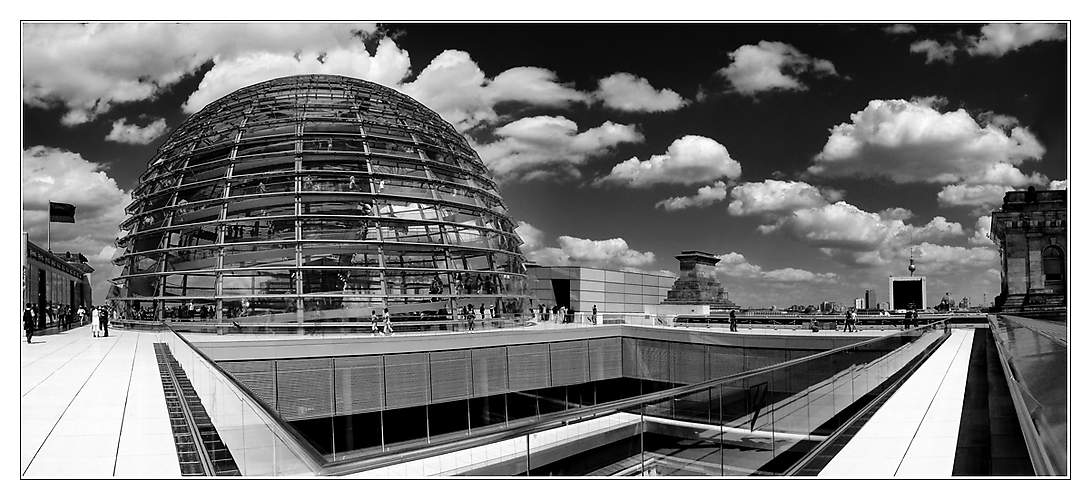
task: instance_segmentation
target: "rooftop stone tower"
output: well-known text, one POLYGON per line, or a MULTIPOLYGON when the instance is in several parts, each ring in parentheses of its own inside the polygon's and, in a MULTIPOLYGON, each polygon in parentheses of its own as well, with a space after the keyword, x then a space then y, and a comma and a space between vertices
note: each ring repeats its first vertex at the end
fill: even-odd
POLYGON ((715 276, 715 265, 721 260, 710 253, 692 250, 683 252, 675 257, 679 262, 680 276, 667 294, 667 298, 662 304, 709 305, 713 308, 737 308, 735 304, 728 299, 728 294, 715 276))

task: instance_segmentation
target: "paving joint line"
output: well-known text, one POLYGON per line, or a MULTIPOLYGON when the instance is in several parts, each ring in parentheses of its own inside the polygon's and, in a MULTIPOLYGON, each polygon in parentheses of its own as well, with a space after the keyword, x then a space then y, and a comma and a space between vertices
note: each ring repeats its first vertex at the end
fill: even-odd
MULTIPOLYGON (((20 396, 21 398, 27 396, 32 391, 38 387, 81 354, 92 347, 93 343, 89 343, 87 346, 80 350, 72 356, 69 356, 65 362, 58 366, 48 375, 20 396)), ((65 348, 74 345, 81 337, 76 337, 70 342, 47 354, 52 355, 65 348)), ((37 361, 35 361, 20 367, 20 372, 24 369, 37 361)), ((38 360, 39 361, 44 358, 44 356, 38 360)), ((120 339, 120 334, 117 338, 120 339)))
POLYGON ((958 347, 955 351, 942 378, 926 408, 921 421, 918 424, 903 455, 899 461, 898 467, 894 470, 894 478, 903 464, 914 441, 920 428, 927 417, 930 410, 936 399, 944 381, 950 373, 958 354, 968 337, 972 338, 972 333, 969 335, 964 335, 958 347))
MULTIPOLYGON (((112 350, 118 345, 116 341, 99 361, 94 370, 89 374, 75 394, 65 407, 65 409, 51 428, 27 464, 26 468, 22 470, 21 476, 25 476, 26 473, 32 465, 38 454, 44 446, 63 417, 71 407, 76 398, 90 380, 112 350)), ((23 438, 21 434, 20 442, 23 438)), ((120 341, 120 336, 117 337, 120 341)))
POLYGON ((112 477, 116 477, 118 457, 120 452, 120 445, 124 427, 128 400, 130 395, 133 378, 133 372, 135 368, 136 359, 139 353, 140 335, 137 335, 136 341, 134 347, 132 364, 130 365, 129 381, 126 388, 125 400, 122 406, 122 417, 118 434, 118 443, 115 452, 115 456, 113 468, 111 474, 112 477))

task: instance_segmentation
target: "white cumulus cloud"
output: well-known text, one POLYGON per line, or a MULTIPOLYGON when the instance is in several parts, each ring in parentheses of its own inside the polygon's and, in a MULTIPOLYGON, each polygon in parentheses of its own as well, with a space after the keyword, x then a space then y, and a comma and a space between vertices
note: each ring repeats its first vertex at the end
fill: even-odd
POLYGON ((955 54, 958 49, 957 46, 950 42, 942 44, 935 40, 927 39, 916 41, 910 45, 910 52, 917 53, 926 53, 926 63, 930 63, 939 61, 953 64, 955 54))
POLYGON ((48 219, 48 201, 68 203, 76 206, 75 224, 51 223, 50 239, 53 251, 81 253, 88 257, 90 265, 97 270, 91 276, 94 299, 101 302, 109 289, 108 278, 116 277, 119 270, 114 268, 110 260, 115 250, 115 239, 121 235, 118 225, 125 217, 124 209, 131 201, 131 194, 120 188, 107 173, 104 165, 85 160, 77 153, 41 146, 35 146, 22 152, 22 214, 23 230, 29 233, 30 240, 42 247, 46 246, 46 226, 48 219))
POLYGON ((1068 190, 1068 179, 1064 180, 1053 180, 1048 184, 1047 189, 1052 190, 1068 190))
POLYGON ((1004 23, 996 24, 989 24, 981 28, 981 35, 974 40, 968 50, 969 54, 999 57, 1007 53, 1038 42, 1045 41, 1064 40, 1068 37, 1065 25, 1059 24, 1024 23, 1020 24, 1004 23))
POLYGON ((762 182, 751 182, 742 184, 733 188, 731 192, 732 201, 728 208, 729 213, 737 216, 768 213, 786 213, 802 208, 820 207, 841 199, 844 195, 839 191, 828 189, 821 189, 804 182, 786 181, 767 179, 762 182))
POLYGON ((536 116, 521 119, 498 128, 493 133, 501 138, 496 142, 474 145, 483 161, 500 181, 556 177, 580 178, 581 174, 576 167, 593 157, 600 156, 609 152, 618 144, 639 142, 644 139, 634 126, 617 124, 608 121, 597 127, 580 132, 576 123, 562 116, 536 116))
POLYGON ((932 39, 922 39, 910 45, 910 52, 926 54, 926 63, 940 61, 952 64, 957 53, 963 53, 973 56, 981 56, 1000 57, 1008 53, 1036 43, 1050 41, 1062 41, 1067 39, 1067 30, 1064 24, 1018 23, 996 23, 983 26, 977 35, 965 35, 961 33, 952 39, 942 43, 932 39))
POLYGON ((843 201, 819 207, 798 209, 788 215, 778 215, 769 223, 758 227, 760 231, 766 234, 777 232, 820 250, 846 265, 857 267, 879 266, 890 263, 903 250, 914 244, 930 241, 964 237, 965 233, 960 223, 938 216, 923 225, 908 224, 902 219, 890 217, 891 212, 873 213, 865 211, 843 201))
POLYGON ((987 212, 997 208, 1002 204, 1005 193, 1014 188, 1001 185, 948 185, 938 193, 937 198, 940 206, 964 206, 971 207, 980 212, 987 212))
POLYGON ((596 180, 596 184, 610 183, 639 188, 660 184, 676 184, 691 185, 711 182, 722 179, 733 180, 741 176, 741 165, 731 157, 726 148, 714 140, 702 136, 688 135, 674 141, 663 155, 654 155, 647 160, 642 161, 634 157, 614 166, 609 174, 596 180))
POLYGON ((703 207, 725 199, 727 195, 727 184, 723 181, 718 181, 712 185, 706 186, 699 188, 696 195, 685 197, 673 197, 656 202, 656 207, 665 209, 667 211, 673 211, 693 207, 703 207))
POLYGON ((980 246, 985 245, 985 246, 994 244, 989 237, 991 230, 991 215, 982 215, 977 219, 974 232, 969 241, 970 244, 980 246))
POLYGON ((730 82, 735 91, 745 95, 754 95, 760 92, 778 90, 805 90, 806 86, 797 77, 804 73, 812 73, 819 76, 837 75, 833 62, 808 56, 789 44, 778 42, 762 41, 755 45, 744 45, 729 54, 733 60, 729 66, 717 72, 730 82))
POLYGON ((1005 178, 1022 175, 1014 166, 1028 159, 1040 159, 1046 150, 1025 127, 1012 127, 1009 133, 994 124, 981 125, 963 109, 942 113, 933 107, 941 101, 936 99, 915 99, 911 101, 899 100, 872 100, 864 110, 851 114, 851 121, 834 127, 824 148, 814 159, 815 164, 807 170, 809 175, 835 177, 885 177, 899 183, 918 182, 942 183, 971 182, 986 182, 990 177, 1005 178))
POLYGON ((167 129, 166 121, 162 118, 158 119, 146 126, 128 124, 126 119, 123 118, 114 122, 110 133, 107 135, 106 140, 114 142, 134 144, 148 144, 164 134, 167 129))
MULTIPOLYGON (((246 59, 263 66, 268 60, 260 54, 299 54, 300 60, 315 59, 319 54, 362 51, 361 35, 375 30, 372 24, 291 24, 135 23, 73 24, 29 23, 22 26, 23 102, 42 107, 61 106, 67 110, 62 121, 70 126, 85 123, 108 111, 116 104, 151 100, 208 62, 213 62, 213 80, 205 81, 191 100, 199 109, 198 101, 206 103, 251 81, 260 71, 239 62, 246 59), (222 73, 229 67, 243 82, 222 73)), ((331 71, 361 77, 344 64, 331 71)))
POLYGON ((598 82, 599 87, 595 94, 603 103, 606 107, 623 111, 634 112, 658 112, 676 110, 686 105, 687 101, 671 89, 656 90, 646 78, 622 72, 602 79, 598 82))
POLYGON ((574 89, 568 84, 558 82, 556 74, 547 69, 532 67, 511 68, 489 79, 467 52, 456 50, 446 50, 434 58, 413 81, 406 83, 399 88, 435 111, 460 130, 464 131, 485 123, 493 123, 501 119, 494 108, 498 104, 504 102, 521 102, 538 106, 560 108, 576 103, 586 103, 592 100, 589 96, 574 89))
POLYGON ((628 270, 666 275, 675 275, 669 271, 648 271, 641 269, 655 262, 654 252, 643 252, 632 249, 623 238, 613 238, 601 240, 593 240, 563 235, 556 239, 557 246, 544 246, 544 233, 527 222, 520 222, 515 230, 524 241, 520 249, 527 258, 537 264, 549 266, 583 266, 621 270, 628 270))

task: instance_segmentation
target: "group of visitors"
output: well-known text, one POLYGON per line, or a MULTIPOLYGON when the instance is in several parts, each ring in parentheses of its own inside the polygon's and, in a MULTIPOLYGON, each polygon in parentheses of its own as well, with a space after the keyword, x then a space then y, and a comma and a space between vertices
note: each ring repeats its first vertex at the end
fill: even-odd
MULTIPOLYGON (((87 321, 91 321, 91 329, 94 337, 104 336, 108 337, 110 311, 104 306, 96 307, 88 310, 81 306, 73 313, 70 306, 58 306, 58 313, 57 320, 61 331, 71 328, 74 315, 81 327, 87 321)), ((23 314, 23 322, 24 334, 28 344, 32 343, 33 336, 38 324, 38 314, 32 303, 26 303, 23 314)))
POLYGON ((904 329, 907 330, 919 326, 919 312, 915 309, 911 310, 907 310, 904 317, 904 329))
MULTIPOLYGON (((544 304, 540 304, 537 312, 541 322, 566 323, 573 323, 575 318, 576 311, 564 306, 556 305, 551 308, 544 304)), ((597 315, 597 306, 593 312, 593 317, 597 315)))
MULTIPOLYGON (((383 327, 383 331, 382 336, 393 336, 393 331, 391 323, 391 316, 388 308, 384 308, 384 312, 382 317, 383 327)), ((372 310, 371 317, 371 330, 373 336, 379 336, 379 326, 378 324, 379 318, 376 313, 376 310, 372 310)))
POLYGON ((859 332, 858 323, 857 313, 855 308, 849 308, 845 313, 845 321, 844 332, 859 332))
POLYGON ((476 310, 472 304, 470 304, 462 307, 459 311, 459 316, 465 323, 469 331, 475 330, 475 321, 480 319, 483 325, 485 320, 495 318, 495 305, 490 305, 487 309, 483 302, 476 310))

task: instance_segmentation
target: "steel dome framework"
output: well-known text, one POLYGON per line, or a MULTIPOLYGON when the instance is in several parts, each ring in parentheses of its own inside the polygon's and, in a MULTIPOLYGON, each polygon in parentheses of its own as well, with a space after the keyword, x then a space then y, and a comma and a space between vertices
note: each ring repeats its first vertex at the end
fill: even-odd
POLYGON ((115 264, 122 268, 113 305, 122 318, 175 321, 192 329, 356 328, 370 323, 371 311, 389 307, 392 315, 437 320, 466 304, 492 306, 498 312, 518 312, 527 298, 525 268, 513 222, 490 174, 464 137, 429 108, 387 87, 347 77, 308 75, 276 79, 244 88, 214 102, 189 118, 166 140, 143 173, 124 221, 115 264))

